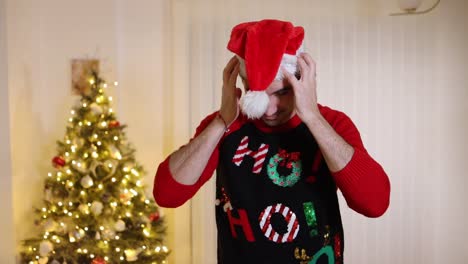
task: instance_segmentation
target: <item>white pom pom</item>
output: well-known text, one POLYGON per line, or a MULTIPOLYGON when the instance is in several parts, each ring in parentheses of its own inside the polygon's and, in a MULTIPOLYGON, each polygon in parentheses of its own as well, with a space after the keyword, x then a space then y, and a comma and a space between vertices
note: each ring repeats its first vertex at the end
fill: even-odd
POLYGON ((250 119, 257 119, 261 118, 266 111, 268 107, 269 102, 269 98, 265 91, 248 91, 240 100, 240 106, 243 113, 250 119))

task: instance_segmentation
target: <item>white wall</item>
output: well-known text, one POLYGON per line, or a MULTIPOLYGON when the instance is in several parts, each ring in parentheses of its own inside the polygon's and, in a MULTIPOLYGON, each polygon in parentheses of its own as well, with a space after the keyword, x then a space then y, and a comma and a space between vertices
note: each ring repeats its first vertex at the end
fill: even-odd
MULTIPOLYGON (((382 0, 308 0, 278 1, 163 0, 113 1, 7 0, 6 33, 7 47, 8 89, 0 88, 1 98, 9 98, 9 116, 2 116, 1 121, 10 118, 11 156, 15 234, 17 243, 32 233, 32 208, 42 197, 42 179, 50 167, 50 159, 55 153, 55 141, 64 135, 66 121, 74 97, 70 95, 69 58, 98 56, 103 64, 102 71, 108 81, 118 80, 121 85, 110 90, 114 95, 117 114, 122 122, 128 124, 127 135, 137 149, 137 158, 148 170, 147 183, 151 184, 156 165, 172 150, 187 141, 202 117, 219 107, 222 68, 231 55, 225 49, 232 26, 239 22, 269 17, 292 20, 306 28, 306 46, 318 63, 319 102, 346 112, 355 121, 370 153, 384 166, 392 182, 391 209, 380 219, 367 219, 349 210, 342 199, 342 208, 346 240, 346 263, 462 263, 468 256, 467 229, 464 225, 468 207, 463 202, 468 196, 464 190, 468 182, 464 173, 468 168, 464 158, 468 156, 466 135, 468 131, 467 107, 468 91, 467 77, 468 59, 467 4, 462 0, 443 1, 435 11, 424 16, 406 17, 388 17, 388 13, 396 11, 396 4, 382 0)), ((214 188, 212 180, 185 207, 165 211, 169 225, 169 246, 174 250, 170 263, 215 263, 214 188)), ((0 140, 7 142, 9 137, 3 131, 0 140)), ((5 74, 7 67, 0 65, 0 74, 5 74)), ((6 32, 0 27, 0 41, 6 32)))
POLYGON ((5 0, 0 0, 0 125, 0 144, 1 148, 0 155, 0 166, 1 170, 0 183, 0 234, 2 234, 2 238, 0 241, 0 263, 14 263, 15 259, 15 249, 13 213, 13 190, 11 164, 10 139, 10 119, 9 104, 8 75, 7 54, 6 10, 5 0))

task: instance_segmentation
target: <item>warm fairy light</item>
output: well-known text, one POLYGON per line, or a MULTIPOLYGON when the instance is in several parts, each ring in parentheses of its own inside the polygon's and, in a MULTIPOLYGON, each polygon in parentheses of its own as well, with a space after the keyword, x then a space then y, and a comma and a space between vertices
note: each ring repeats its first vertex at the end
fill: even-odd
POLYGON ((118 82, 116 80, 114 83, 115 86, 118 86, 118 82))
POLYGON ((89 157, 89 154, 87 152, 83 154, 83 156, 85 159, 89 157))
POLYGON ((76 242, 76 239, 73 237, 69 237, 69 241, 72 243, 76 242))
POLYGON ((70 140, 66 140, 66 144, 71 144, 71 141, 70 140))
POLYGON ((62 176, 62 172, 58 171, 60 172, 57 172, 57 176, 60 177, 62 176))
POLYGON ((58 206, 62 206, 63 204, 60 200, 58 203, 58 206))
POLYGON ((144 246, 143 244, 142 249, 144 249, 145 251, 146 247, 145 244, 144 246))
POLYGON ((133 189, 130 189, 130 192, 135 196, 139 195, 138 194, 138 192, 133 189))
POLYGON ((148 237, 150 236, 150 230, 149 232, 148 228, 144 228, 146 229, 143 229, 143 234, 148 237))
POLYGON ((168 252, 168 248, 165 246, 162 247, 163 251, 167 253, 168 252))
POLYGON ((150 202, 147 198, 145 201, 145 204, 149 204, 150 202))
POLYGON ((99 190, 102 190, 103 189, 103 185, 101 184, 99 184, 98 187, 99 190))
POLYGON ((75 110, 71 110, 70 113, 73 115, 75 115, 75 110))
POLYGON ((78 253, 82 253, 82 249, 80 248, 78 248, 77 251, 78 253))
POLYGON ((84 196, 85 194, 85 192, 83 190, 79 193, 84 196))
POLYGON ((117 234, 115 237, 116 240, 119 240, 120 238, 117 234))
POLYGON ((108 84, 107 86, 107 83, 103 83, 103 87, 106 88, 107 88, 108 84))
POLYGON ((98 138, 98 134, 94 134, 93 136, 96 140, 98 138))
POLYGON ((113 166, 110 162, 108 165, 109 168, 112 168, 113 166))
POLYGON ((96 98, 96 102, 100 104, 101 103, 104 101, 104 96, 101 95, 96 98))
POLYGON ((42 211, 45 212, 48 210, 44 207, 43 209, 42 207, 42 211))
POLYGON ((126 216, 129 217, 131 217, 131 213, 130 212, 126 212, 126 216))
POLYGON ((81 121, 77 124, 80 126, 84 125, 83 124, 81 121))
POLYGON ((158 245, 155 249, 156 252, 159 253, 161 249, 158 245))
POLYGON ((71 146, 71 150, 74 154, 76 151, 76 146, 71 146))
POLYGON ((98 158, 98 153, 97 152, 93 152, 92 155, 93 158, 98 158))
POLYGON ((62 222, 60 222, 60 226, 64 227, 66 225, 62 222))
POLYGON ((98 141, 97 144, 99 146, 103 145, 102 144, 101 141, 98 141))
POLYGON ((65 214, 69 213, 68 212, 67 208, 66 210, 65 208, 63 212, 65 213, 63 214, 65 214))
POLYGON ((72 175, 72 172, 69 168, 68 170, 67 168, 66 173, 70 175, 71 173, 72 175))
POLYGON ((116 252, 120 252, 120 248, 117 247, 115 250, 116 252))
POLYGON ((95 257, 94 254, 90 254, 90 258, 94 258, 95 257))
POLYGON ((130 179, 130 177, 127 173, 124 177, 127 179, 130 179))
POLYGON ((113 113, 113 109, 111 108, 109 108, 109 113, 113 113))
POLYGON ((86 108, 87 107, 87 103, 83 103, 82 106, 86 108))
POLYGON ((108 242, 107 239, 106 241, 105 239, 104 244, 106 244, 107 246, 108 242))
POLYGON ((39 260, 40 257, 39 256, 35 256, 37 257, 35 258, 39 260))
POLYGON ((49 172, 48 175, 48 177, 52 177, 52 173, 49 172))
POLYGON ((88 227, 84 227, 84 230, 87 231, 90 229, 88 227))
POLYGON ((111 206, 116 207, 117 206, 117 202, 113 202, 112 201, 111 206))
POLYGON ((113 137, 114 141, 118 141, 119 137, 118 139, 118 136, 114 136, 114 139, 113 137))
POLYGON ((102 231, 105 229, 103 228, 105 227, 101 226, 98 228, 102 231))
POLYGON ((103 121, 102 123, 101 121, 101 126, 104 127, 105 127, 107 126, 107 122, 103 121))
POLYGON ((113 100, 112 96, 109 96, 108 99, 110 102, 113 100))
POLYGON ((133 169, 131 169, 131 173, 135 175, 135 176, 139 176, 139 174, 137 170, 133 169))
POLYGON ((83 249, 83 253, 87 254, 88 252, 88 250, 87 249, 83 249))
POLYGON ((125 179, 123 179, 122 182, 125 186, 127 184, 127 180, 125 179))
POLYGON ((109 259, 106 255, 104 258, 105 261, 108 261, 109 259))
POLYGON ((122 256, 121 255, 120 260, 124 260, 124 257, 122 256))
POLYGON ((112 177, 111 181, 115 183, 116 182, 116 178, 114 177, 112 177))
POLYGON ((69 202, 69 205, 70 207, 73 206, 73 202, 69 202))
POLYGON ((90 80, 89 78, 89 82, 92 86, 95 82, 95 81, 92 77, 90 80))
POLYGON ((136 181, 136 186, 139 187, 143 186, 142 185, 142 182, 139 180, 136 181))
POLYGON ((89 120, 87 123, 88 126, 91 126, 92 124, 89 120))
POLYGON ((103 90, 101 89, 98 90, 99 93, 103 93, 103 90))
POLYGON ((73 118, 69 118, 69 120, 68 118, 69 122, 73 122, 73 118))

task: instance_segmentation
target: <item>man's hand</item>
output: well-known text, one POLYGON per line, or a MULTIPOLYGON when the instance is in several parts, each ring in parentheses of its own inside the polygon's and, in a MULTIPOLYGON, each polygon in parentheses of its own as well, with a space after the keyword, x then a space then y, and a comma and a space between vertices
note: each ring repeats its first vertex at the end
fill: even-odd
POLYGON ((224 69, 223 74, 223 82, 222 95, 221 106, 219 112, 226 126, 227 127, 235 121, 239 114, 239 108, 238 101, 240 97, 241 93, 241 89, 236 87, 236 83, 237 77, 239 73, 240 66, 239 60, 234 55, 229 61, 224 69))
POLYGON ((310 55, 306 53, 301 53, 298 58, 298 63, 300 71, 301 77, 299 80, 292 74, 284 70, 283 69, 283 73, 286 77, 290 83, 292 85, 295 97, 295 108, 298 115, 302 121, 306 123, 312 120, 320 114, 317 104, 316 83, 316 65, 310 55))

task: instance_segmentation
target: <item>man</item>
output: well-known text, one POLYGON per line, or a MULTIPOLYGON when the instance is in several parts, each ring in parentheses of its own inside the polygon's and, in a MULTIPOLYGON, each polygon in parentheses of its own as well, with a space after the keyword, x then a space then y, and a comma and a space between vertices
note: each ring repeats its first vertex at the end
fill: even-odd
POLYGON ((233 29, 227 48, 236 54, 227 64, 223 73, 223 90, 220 110, 206 117, 197 129, 195 136, 189 143, 173 153, 159 166, 155 179, 154 196, 159 205, 167 207, 177 207, 192 197, 211 176, 216 168, 216 217, 218 232, 218 263, 343 263, 343 231, 337 196, 337 188, 342 192, 350 208, 369 217, 379 217, 385 212, 389 204, 390 183, 387 176, 379 164, 370 157, 363 145, 356 127, 346 115, 317 103, 315 63, 309 54, 300 52, 305 31, 300 27, 294 27, 291 23, 277 20, 263 20, 240 24, 233 29), (240 73, 246 92, 239 101, 240 89, 235 86, 240 73))

